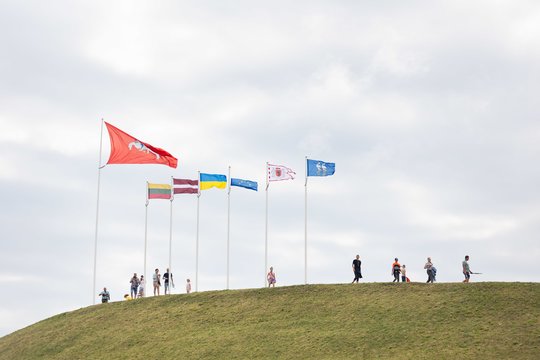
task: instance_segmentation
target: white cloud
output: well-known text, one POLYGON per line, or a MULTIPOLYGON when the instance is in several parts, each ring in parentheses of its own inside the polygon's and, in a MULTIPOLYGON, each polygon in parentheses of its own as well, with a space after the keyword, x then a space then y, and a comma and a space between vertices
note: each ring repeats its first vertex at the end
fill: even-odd
POLYGON ((468 241, 475 240, 489 240, 508 232, 514 230, 521 225, 519 222, 511 217, 488 213, 484 214, 456 213, 450 213, 439 195, 440 189, 432 190, 419 184, 400 180, 393 180, 386 186, 396 193, 403 207, 404 217, 405 221, 416 227, 427 228, 434 232, 437 232, 446 238, 454 240, 468 241))

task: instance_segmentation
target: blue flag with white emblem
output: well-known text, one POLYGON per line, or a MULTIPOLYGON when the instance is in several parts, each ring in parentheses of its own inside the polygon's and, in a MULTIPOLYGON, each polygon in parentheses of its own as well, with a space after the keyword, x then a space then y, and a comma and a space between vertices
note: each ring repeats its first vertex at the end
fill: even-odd
POLYGON ((334 174, 335 170, 335 163, 323 162, 323 161, 307 159, 307 176, 329 176, 334 174))
POLYGON ((242 187, 248 189, 250 189, 256 191, 258 190, 258 186, 257 182, 248 180, 239 179, 235 178, 231 178, 231 182, 230 185, 233 186, 242 187))

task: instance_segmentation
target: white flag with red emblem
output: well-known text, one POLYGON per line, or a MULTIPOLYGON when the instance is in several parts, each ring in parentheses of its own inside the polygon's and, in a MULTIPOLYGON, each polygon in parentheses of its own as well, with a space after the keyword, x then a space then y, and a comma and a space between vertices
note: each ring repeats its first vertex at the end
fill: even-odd
POLYGON ((294 177, 296 174, 293 170, 287 167, 280 165, 276 165, 268 164, 267 170, 268 180, 269 181, 277 181, 294 179, 294 177))

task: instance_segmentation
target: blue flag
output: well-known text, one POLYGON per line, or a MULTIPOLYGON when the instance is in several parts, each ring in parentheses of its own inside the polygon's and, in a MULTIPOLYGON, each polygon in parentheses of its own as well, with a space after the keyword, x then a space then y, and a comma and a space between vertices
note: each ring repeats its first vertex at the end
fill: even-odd
POLYGON ((331 163, 315 160, 307 159, 307 176, 329 176, 334 174, 335 170, 335 163, 331 163))
POLYGON ((248 180, 239 179, 235 178, 231 178, 231 186, 244 187, 242 188, 250 189, 256 191, 258 190, 258 186, 257 182, 252 181, 248 180))

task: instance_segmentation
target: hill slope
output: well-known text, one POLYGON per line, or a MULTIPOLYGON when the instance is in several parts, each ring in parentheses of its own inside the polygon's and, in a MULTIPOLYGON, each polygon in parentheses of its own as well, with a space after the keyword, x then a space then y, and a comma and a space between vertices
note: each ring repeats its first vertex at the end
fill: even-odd
POLYGON ((187 295, 164 296, 133 301, 102 304, 55 316, 13 333, 0 339, 0 359, 52 358, 57 359, 112 359, 267 358, 312 358, 344 359, 348 358, 443 359, 485 358, 498 359, 534 359, 540 352, 540 283, 405 284, 372 283, 355 285, 314 285, 264 289, 206 292, 187 295))

